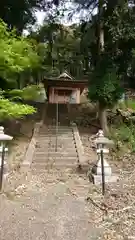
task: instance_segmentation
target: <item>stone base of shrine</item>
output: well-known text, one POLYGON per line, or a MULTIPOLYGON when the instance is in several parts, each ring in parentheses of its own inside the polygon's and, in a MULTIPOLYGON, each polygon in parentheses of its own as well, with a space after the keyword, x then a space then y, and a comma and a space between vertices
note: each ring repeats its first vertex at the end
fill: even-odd
MULTIPOLYGON (((105 176, 105 183, 113 183, 118 181, 118 176, 114 175, 110 175, 112 176, 105 176)), ((93 183, 96 185, 98 185, 102 183, 102 175, 96 175, 92 174, 93 183)))

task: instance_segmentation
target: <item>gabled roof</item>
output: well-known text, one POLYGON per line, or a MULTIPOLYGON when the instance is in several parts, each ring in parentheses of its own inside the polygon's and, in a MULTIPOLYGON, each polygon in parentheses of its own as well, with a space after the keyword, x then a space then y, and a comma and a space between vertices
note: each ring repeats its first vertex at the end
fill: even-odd
POLYGON ((72 78, 71 75, 66 71, 65 71, 61 74, 60 75, 58 78, 59 79, 63 78, 61 79, 65 80, 68 79, 69 81, 69 79, 72 80, 73 80, 73 76, 72 78))
POLYGON ((73 77, 66 71, 63 72, 63 73, 58 76, 60 77, 56 77, 50 78, 46 77, 45 76, 43 81, 46 85, 47 86, 72 86, 70 85, 74 86, 77 86, 79 83, 80 87, 81 85, 84 86, 84 85, 87 86, 88 84, 88 80, 77 80, 73 77))
POLYGON ((44 77, 44 80, 48 80, 61 81, 75 81, 77 80, 66 71, 65 71, 62 73, 57 77, 53 77, 49 78, 50 77, 44 77))

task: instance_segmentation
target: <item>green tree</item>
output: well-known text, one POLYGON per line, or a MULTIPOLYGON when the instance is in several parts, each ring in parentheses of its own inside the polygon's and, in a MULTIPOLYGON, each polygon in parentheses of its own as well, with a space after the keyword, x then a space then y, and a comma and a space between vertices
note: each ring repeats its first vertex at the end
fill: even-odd
MULTIPOLYGON (((38 55, 35 50, 36 50, 36 48, 33 44, 33 43, 22 37, 17 37, 15 32, 13 31, 9 31, 6 24, 2 21, 0 23, 0 78, 3 79, 8 82, 13 81, 15 82, 17 78, 16 77, 27 69, 32 69, 36 67, 40 64, 40 59, 38 55)), ((14 103, 8 99, 5 99, 6 94, 4 95, 3 93, 7 92, 7 85, 4 89, 0 83, 0 88, 3 88, 3 91, 1 91, 0 98, 0 116, 5 118, 6 117, 17 117, 33 113, 35 110, 31 107, 26 105, 26 106, 20 104, 14 103)))
POLYGON ((80 3, 86 10, 86 6, 89 14, 89 18, 92 26, 94 26, 95 34, 95 42, 92 42, 90 49, 94 45, 95 46, 92 56, 93 61, 91 61, 92 65, 92 74, 90 74, 89 98, 93 100, 98 102, 99 108, 99 115, 101 126, 105 132, 108 132, 107 124, 107 120, 106 109, 114 105, 120 97, 122 93, 122 87, 123 81, 127 76, 128 69, 131 68, 131 63, 133 58, 132 51, 135 46, 134 45, 135 40, 134 29, 135 20, 134 17, 134 5, 129 5, 129 1, 125 0, 108 1, 100 0, 96 1, 78 0, 74 1, 80 3), (98 14, 92 17, 91 12, 95 7, 98 7, 98 14))
POLYGON ((40 41, 39 48, 43 50, 41 51, 39 50, 43 60, 42 65, 44 66, 44 70, 50 74, 51 76, 55 71, 56 75, 57 75, 65 70, 69 71, 73 76, 78 78, 79 77, 81 78, 85 69, 86 64, 84 60, 85 56, 81 50, 81 44, 80 46, 81 39, 81 35, 79 26, 73 25, 69 27, 63 25, 59 23, 55 23, 45 22, 45 24, 36 32, 38 33, 31 34, 39 43, 40 41))
POLYGON ((14 28, 16 28, 18 34, 21 34, 23 30, 24 29, 29 25, 33 25, 36 21, 35 11, 39 10, 47 12, 52 10, 51 9, 53 4, 56 4, 56 1, 50 0, 52 1, 36 0, 5 0, 7 1, 1 0, 0 3, 0 17, 7 25, 10 30, 14 28))

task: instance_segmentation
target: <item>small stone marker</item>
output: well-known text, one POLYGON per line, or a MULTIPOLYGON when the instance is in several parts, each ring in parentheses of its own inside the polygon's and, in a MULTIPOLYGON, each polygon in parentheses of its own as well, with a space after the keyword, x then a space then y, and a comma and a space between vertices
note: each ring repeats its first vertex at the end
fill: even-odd
POLYGON ((118 178, 114 175, 112 175, 112 170, 109 164, 106 159, 106 155, 110 154, 109 153, 109 146, 113 145, 113 141, 108 139, 109 138, 104 137, 104 134, 102 130, 98 130, 100 131, 96 134, 97 138, 95 141, 97 148, 97 152, 98 160, 96 165, 92 170, 92 176, 94 184, 98 185, 102 183, 102 174, 101 157, 101 150, 103 150, 103 154, 104 158, 103 157, 104 169, 104 175, 105 183, 114 182, 116 182, 118 178))
MULTIPOLYGON (((10 136, 5 134, 4 131, 4 127, 2 126, 0 126, 0 169, 1 171, 2 163, 2 157, 3 147, 4 147, 5 154, 5 158, 6 158, 7 152, 8 154, 8 149, 9 148, 5 147, 4 146, 4 143, 13 139, 14 138, 10 136)), ((3 164, 4 170, 3 168, 4 172, 4 176, 6 176, 8 169, 8 165, 6 159, 5 160, 4 158, 4 166, 3 164)))

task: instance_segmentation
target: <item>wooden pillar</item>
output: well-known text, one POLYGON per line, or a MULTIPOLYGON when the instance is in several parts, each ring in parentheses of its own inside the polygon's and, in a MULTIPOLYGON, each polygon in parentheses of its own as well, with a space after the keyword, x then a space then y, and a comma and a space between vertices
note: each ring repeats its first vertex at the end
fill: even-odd
POLYGON ((78 88, 77 91, 77 102, 79 105, 80 101, 80 88, 78 88))
POLYGON ((53 86, 52 91, 52 103, 56 102, 55 101, 55 96, 54 92, 55 88, 53 86))

